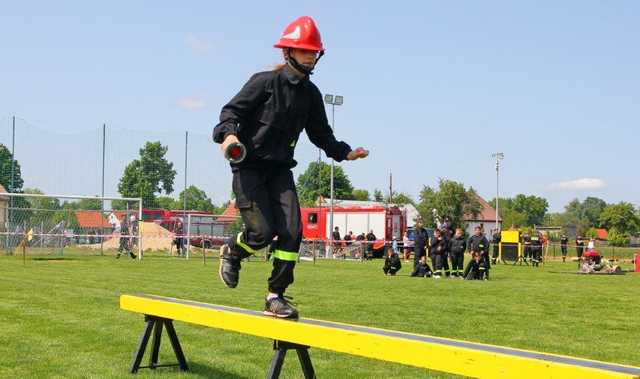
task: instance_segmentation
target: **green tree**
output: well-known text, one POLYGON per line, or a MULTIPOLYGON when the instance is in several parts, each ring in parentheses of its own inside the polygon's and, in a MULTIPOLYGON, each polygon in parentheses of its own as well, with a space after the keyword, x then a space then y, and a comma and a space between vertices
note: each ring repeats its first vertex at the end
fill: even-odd
POLYGON ((513 198, 512 209, 517 212, 526 216, 526 225, 532 226, 535 225, 542 225, 549 205, 547 200, 533 195, 527 196, 523 194, 518 194, 513 198))
MULTIPOLYGON (((513 209, 513 198, 500 198, 499 207, 499 211, 502 222, 503 228, 507 229, 513 227, 518 228, 526 226, 527 222, 527 216, 513 209)), ((496 209, 496 200, 494 197, 489 203, 496 209)))
POLYGON ((62 204, 63 209, 84 210, 102 210, 102 201, 99 199, 81 199, 77 201, 69 201, 62 204))
MULTIPOLYGON (((297 185, 297 189, 300 202, 303 206, 310 206, 316 204, 317 200, 319 196, 330 197, 331 167, 329 164, 322 162, 311 162, 303 174, 298 177, 297 185)), ((336 165, 334 169, 334 194, 335 198, 344 200, 348 199, 352 199, 353 187, 348 177, 340 166, 336 165)))
POLYGON ((0 143, 0 184, 9 192, 20 192, 23 186, 24 182, 21 176, 21 170, 20 165, 17 160, 14 159, 9 149, 4 145, 0 143), (14 178, 13 189, 11 186, 11 171, 12 161, 14 165, 14 178))
POLYGON ((564 226, 570 225, 574 225, 576 227, 576 231, 579 236, 585 235, 585 234, 589 228, 593 227, 593 224, 588 221, 584 214, 582 207, 582 203, 577 199, 575 199, 565 206, 565 212, 560 216, 564 226))
POLYGON ((158 196, 156 199, 157 206, 160 208, 168 210, 177 209, 181 209, 182 205, 179 204, 177 200, 169 196, 158 196))
MULTIPOLYGON (((519 227, 538 225, 549 223, 549 219, 545 217, 548 207, 548 203, 546 199, 535 196, 528 196, 523 194, 519 194, 512 198, 500 198, 499 209, 500 214, 504 227, 507 228, 512 226, 519 227)), ((493 198, 490 202, 495 208, 497 199, 493 198)))
MULTIPOLYGON (((78 202, 66 202, 62 203, 59 199, 48 197, 28 197, 23 199, 26 206, 15 207, 21 209, 13 211, 15 218, 15 222, 24 225, 27 229, 41 226, 46 230, 52 228, 61 221, 65 221, 65 228, 70 228, 75 229, 79 227, 74 210, 78 209, 78 202)), ((40 189, 34 188, 25 188, 23 193, 40 195, 45 194, 40 189)), ((87 204, 96 205, 90 202, 94 200, 92 198, 87 204)))
POLYGON ((215 212, 217 209, 212 202, 210 198, 208 198, 205 192, 197 187, 192 185, 188 187, 179 194, 178 204, 182 209, 184 206, 184 202, 186 197, 186 210, 195 210, 207 212, 215 212))
POLYGON ((587 238, 591 238, 595 239, 598 238, 598 233, 596 229, 597 228, 591 227, 584 232, 584 236, 587 238))
POLYGON ((567 216, 567 220, 580 228, 585 229, 592 227, 601 227, 600 216, 603 210, 606 208, 607 204, 604 200, 594 197, 587 197, 582 203, 577 199, 572 200, 565 208, 565 212, 567 216))
POLYGON ((369 201, 370 200, 370 196, 368 191, 364 189, 354 189, 352 193, 352 196, 353 200, 365 201, 369 201))
POLYGON ((384 197, 381 190, 377 189, 374 189, 373 197, 374 201, 378 202, 382 202, 384 201, 384 197))
POLYGON ((582 213, 585 220, 592 226, 597 227, 601 226, 600 221, 600 217, 602 213, 607 206, 607 204, 604 200, 594 197, 587 197, 582 203, 582 213))
POLYGON ((417 208, 426 226, 435 224, 433 209, 437 210, 439 217, 448 217, 454 226, 459 227, 463 227, 464 215, 471 215, 476 216, 480 213, 482 208, 475 191, 473 188, 466 189, 462 183, 443 179, 439 179, 438 189, 426 186, 425 185, 420 193, 420 201, 417 206, 417 208))
POLYGON ((152 207, 157 206, 156 197, 156 193, 160 193, 163 191, 167 194, 173 193, 173 183, 175 178, 176 172, 173 168, 173 163, 169 162, 165 157, 168 150, 168 146, 162 146, 160 142, 147 142, 143 148, 139 150, 140 158, 135 159, 130 163, 126 167, 118 185, 118 191, 124 197, 141 197, 143 200, 143 206, 152 207))
POLYGON ((618 233, 630 235, 634 235, 640 231, 640 219, 632 203, 621 202, 617 204, 608 205, 602 212, 600 216, 600 223, 606 228, 610 230, 616 230, 618 233))
POLYGON ((411 197, 411 196, 407 194, 402 192, 397 192, 399 193, 394 193, 392 198, 389 202, 393 204, 402 205, 411 204, 415 204, 414 200, 411 197))
POLYGON ((500 211, 502 219, 502 225, 507 228, 512 227, 519 227, 523 226, 528 225, 528 219, 526 215, 512 209, 508 209, 504 210, 501 207, 500 211))

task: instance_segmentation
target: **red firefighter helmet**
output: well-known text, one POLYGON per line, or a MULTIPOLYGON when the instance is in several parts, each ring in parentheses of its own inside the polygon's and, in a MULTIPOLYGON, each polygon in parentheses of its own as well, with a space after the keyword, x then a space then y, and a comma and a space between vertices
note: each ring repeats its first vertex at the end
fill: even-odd
POLYGON ((324 48, 321 39, 320 33, 313 19, 308 16, 302 16, 295 20, 286 27, 279 41, 273 46, 277 48, 291 48, 323 52, 324 48))

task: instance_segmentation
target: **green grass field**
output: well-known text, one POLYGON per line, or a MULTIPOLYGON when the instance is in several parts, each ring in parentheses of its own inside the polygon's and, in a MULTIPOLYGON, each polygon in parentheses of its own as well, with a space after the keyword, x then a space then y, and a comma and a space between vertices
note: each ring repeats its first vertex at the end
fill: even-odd
MULTIPOLYGON (((364 263, 335 261, 303 262, 297 266, 295 283, 290 289, 302 316, 522 348, 640 366, 640 297, 640 275, 630 273, 623 276, 580 276, 575 274, 576 263, 549 263, 543 268, 497 265, 492 272, 492 282, 409 278, 407 266, 395 277, 385 277, 381 271, 382 261, 364 263)), ((127 371, 143 325, 142 316, 119 310, 118 299, 120 294, 141 292, 261 310, 270 264, 258 260, 244 264, 239 289, 225 289, 217 279, 217 259, 210 259, 204 266, 200 255, 190 261, 158 255, 147 257, 141 262, 120 258, 67 254, 63 257, 28 258, 24 266, 21 256, 0 256, 0 378, 129 378, 127 371)), ((140 371, 138 377, 171 378, 263 378, 271 360, 271 341, 176 322, 176 328, 192 371, 183 374, 174 368, 140 371)), ((320 378, 419 378, 452 376, 383 362, 313 349, 310 354, 320 378)), ((285 362, 282 378, 297 378, 302 376, 294 353, 285 362)), ((164 338, 159 363, 174 363, 174 356, 164 338)))

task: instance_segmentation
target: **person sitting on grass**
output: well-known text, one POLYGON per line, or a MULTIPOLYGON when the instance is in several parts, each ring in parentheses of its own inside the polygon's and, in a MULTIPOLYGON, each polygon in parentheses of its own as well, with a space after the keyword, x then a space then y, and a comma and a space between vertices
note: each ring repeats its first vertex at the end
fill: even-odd
POLYGON ((430 266, 428 265, 426 255, 423 255, 420 259, 417 265, 414 266, 414 269, 412 273, 411 272, 411 277, 424 277, 428 278, 432 277, 433 273, 430 266))
POLYGON ((472 251, 472 257, 465 270, 464 275, 464 279, 469 280, 489 280, 485 275, 486 271, 485 262, 482 257, 482 253, 479 251, 472 251))
POLYGON ((390 249, 386 258, 384 263, 383 270, 384 274, 387 275, 395 276, 397 272, 401 269, 402 265, 401 266, 401 261, 397 252, 391 249, 390 249))
POLYGON ((489 280, 489 272, 491 267, 490 263, 489 250, 489 243, 483 233, 483 227, 480 225, 474 228, 474 233, 469 239, 467 244, 467 248, 472 252, 476 252, 480 254, 480 258, 482 262, 482 266, 484 269, 484 279, 489 280))

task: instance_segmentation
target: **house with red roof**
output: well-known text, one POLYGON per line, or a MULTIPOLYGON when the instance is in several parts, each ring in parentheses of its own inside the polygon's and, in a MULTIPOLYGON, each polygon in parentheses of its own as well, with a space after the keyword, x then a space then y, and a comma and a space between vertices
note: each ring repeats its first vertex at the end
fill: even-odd
MULTIPOLYGON (((466 225, 466 233, 469 235, 473 234, 475 226, 479 226, 482 227, 487 238, 490 238, 491 230, 496 228, 496 210, 484 199, 480 195, 475 195, 481 206, 480 214, 472 215, 469 214, 464 216, 463 220, 466 225)), ((501 217, 498 217, 498 223, 502 226, 502 221, 501 217)))
POLYGON ((230 224, 234 223, 240 216, 239 210, 237 209, 235 204, 235 200, 231 200, 228 204, 223 213, 215 220, 221 223, 225 223, 230 224))
MULTIPOLYGON (((98 210, 76 210, 75 215, 79 228, 75 233, 82 235, 105 235, 111 233, 112 229, 112 226, 102 214, 102 212, 98 210)), ((93 242, 92 238, 88 238, 89 243, 93 242)))

